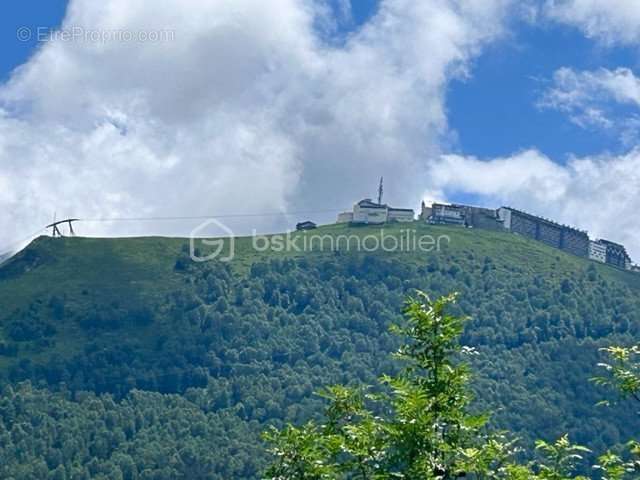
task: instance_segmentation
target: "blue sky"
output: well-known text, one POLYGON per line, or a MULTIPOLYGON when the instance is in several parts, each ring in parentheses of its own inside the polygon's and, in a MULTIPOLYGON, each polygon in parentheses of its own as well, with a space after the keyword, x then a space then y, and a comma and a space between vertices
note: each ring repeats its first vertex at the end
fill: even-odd
MULTIPOLYGON (((3 49, 0 70, 0 208, 11 213, 0 221, 0 231, 15 231, 24 235, 50 220, 52 214, 85 217, 199 215, 230 212, 290 211, 347 208, 359 198, 374 195, 379 177, 384 176, 387 202, 417 208, 422 200, 469 202, 495 207, 508 204, 589 230, 591 234, 625 242, 640 256, 640 221, 635 213, 640 207, 640 149, 636 148, 640 127, 640 13, 635 0, 368 0, 281 0, 275 3, 258 0, 137 1, 134 9, 127 0, 75 0, 68 12, 66 0, 8 2, 0 20, 3 49), (62 26, 67 32, 76 29, 82 36, 37 43, 37 32, 62 26), (27 42, 16 37, 26 27, 33 34, 27 42)), ((185 235, 184 225, 146 224, 138 227, 109 225, 85 233, 102 235, 151 233, 185 235)), ((288 229, 296 218, 232 225, 242 231, 288 229)), ((333 213, 312 218, 321 222, 333 221, 333 213)))
POLYGON ((64 16, 67 4, 67 0, 48 0, 44 2, 36 0, 22 0, 18 2, 7 2, 3 7, 3 14, 0 18, 0 41, 3 46, 2 54, 0 58, 0 79, 3 81, 7 79, 13 69, 25 62, 33 53, 38 44, 36 35, 32 35, 30 40, 25 41, 17 39, 17 33, 20 28, 26 27, 33 31, 39 28, 54 28, 59 26, 64 16))
POLYGON ((579 70, 589 70, 597 68, 615 68, 623 65, 635 68, 638 57, 636 48, 603 48, 570 27, 549 25, 541 28, 519 21, 510 40, 493 45, 475 61, 470 80, 452 82, 448 96, 449 119, 453 128, 457 131, 460 151, 482 157, 506 156, 519 149, 534 147, 549 156, 562 162, 570 154, 581 156, 608 150, 615 152, 620 150, 619 141, 608 133, 583 129, 570 122, 565 114, 536 106, 554 71, 568 65, 579 70))

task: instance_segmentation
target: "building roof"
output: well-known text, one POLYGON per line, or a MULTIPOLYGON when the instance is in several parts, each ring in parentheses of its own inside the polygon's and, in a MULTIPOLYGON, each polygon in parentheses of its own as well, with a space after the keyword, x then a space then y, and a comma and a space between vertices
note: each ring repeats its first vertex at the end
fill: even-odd
POLYGON ((603 239, 600 239, 596 241, 602 245, 605 245, 608 249, 609 247, 620 250, 624 255, 625 257, 626 258, 630 260, 630 257, 625 248, 624 245, 618 243, 603 239))
POLYGON ((363 199, 356 204, 362 208, 387 208, 389 207, 385 204, 379 204, 374 202, 370 199, 363 199))
POLYGON ((441 203, 436 202, 432 203, 432 208, 439 207, 458 208, 464 208, 464 206, 462 205, 455 204, 441 203))
POLYGON ((623 245, 615 242, 604 239, 599 239, 595 241, 597 242, 606 245, 612 246, 613 247, 617 247, 622 249, 626 248, 623 245))
POLYGON ((412 209, 402 208, 398 208, 388 207, 389 212, 390 211, 401 212, 409 212, 414 213, 414 210, 412 209))

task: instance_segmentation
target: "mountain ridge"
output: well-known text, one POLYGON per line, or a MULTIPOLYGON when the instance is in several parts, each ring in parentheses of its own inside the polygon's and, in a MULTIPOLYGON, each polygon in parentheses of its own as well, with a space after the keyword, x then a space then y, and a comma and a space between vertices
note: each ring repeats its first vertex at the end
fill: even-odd
MULTIPOLYGON (((596 372, 600 346, 631 342, 640 335, 640 283, 635 274, 576 257, 514 234, 418 224, 384 226, 388 234, 400 237, 408 229, 431 236, 446 235, 450 238, 439 252, 263 252, 252 249, 251 238, 237 238, 234 261, 192 262, 188 239, 155 237, 110 239, 40 237, 0 268, 0 370, 5 384, 27 381, 80 401, 86 391, 122 399, 139 390, 197 398, 199 406, 226 419, 237 418, 243 433, 238 434, 252 451, 258 451, 258 433, 269 424, 298 423, 316 415, 323 403, 312 391, 331 383, 374 382, 377 376, 397 368, 387 355, 398 347, 398 339, 388 332, 389 325, 400 322, 403 299, 419 288, 434 296, 454 291, 461 293, 457 312, 473 317, 462 339, 480 352, 475 361, 478 407, 496 411, 495 424, 513 430, 525 439, 552 438, 568 430, 574 439, 594 447, 617 444, 639 429, 638 418, 623 408, 598 409, 593 405, 605 395, 588 381, 596 372)), ((293 236, 352 234, 361 237, 374 234, 381 228, 333 225, 293 236)), ((255 478, 255 464, 241 475, 232 478, 255 478)), ((211 453, 224 457, 229 454, 220 444, 211 453)))

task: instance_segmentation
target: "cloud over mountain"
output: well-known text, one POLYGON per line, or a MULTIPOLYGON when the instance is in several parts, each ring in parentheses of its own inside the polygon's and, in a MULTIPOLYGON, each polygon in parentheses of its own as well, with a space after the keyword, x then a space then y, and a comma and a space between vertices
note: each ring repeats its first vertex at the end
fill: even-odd
MULTIPOLYGON (((10 215, 2 217, 2 232, 12 223, 22 234, 50 219, 54 209, 61 215, 87 216, 196 215, 234 211, 252 212, 341 207, 374 189, 379 175, 387 175, 387 193, 397 202, 418 201, 429 159, 437 157, 448 129, 444 104, 447 81, 466 72, 470 60, 479 53, 482 45, 500 35, 508 4, 500 0, 384 0, 375 15, 364 25, 344 36, 344 42, 327 42, 324 30, 333 28, 324 4, 309 0, 279 0, 275 3, 252 0, 127 2, 123 0, 72 0, 61 30, 80 35, 71 39, 56 34, 0 88, 0 184, 7 185, 0 195, 0 207, 10 215), (126 40, 118 32, 134 37, 156 35, 156 41, 126 40)), ((128 224, 120 230, 117 225, 91 227, 87 233, 186 233, 183 225, 128 224)), ((276 228, 271 218, 251 225, 258 228, 276 228)))
POLYGON ((640 208, 640 199, 637 194, 640 189, 640 149, 633 149, 627 154, 618 156, 604 155, 570 159, 565 165, 561 165, 536 150, 528 150, 506 157, 486 160, 456 155, 444 155, 432 168, 433 183, 440 189, 429 192, 433 196, 446 197, 457 191, 478 195, 488 202, 508 204, 589 231, 592 237, 601 237, 624 243, 637 258, 640 253, 640 240, 637 234, 639 226, 636 213, 640 208))
MULTIPOLYGON (((471 194, 487 205, 508 203, 589 229, 598 236, 613 232, 640 252, 631 231, 640 227, 631 214, 636 204, 638 153, 635 149, 622 156, 598 155, 568 160, 548 157, 534 149, 481 161, 469 155, 447 155, 456 143, 447 119, 446 96, 451 79, 471 77, 472 65, 486 45, 503 36, 511 19, 537 3, 505 0, 382 0, 375 14, 362 25, 354 26, 347 1, 339 1, 333 9, 322 0, 218 0, 164 0, 145 2, 71 0, 62 27, 0 87, 0 208, 0 246, 47 223, 52 216, 113 217, 207 215, 231 212, 269 212, 343 208, 360 197, 374 194, 378 178, 384 174, 387 199, 397 205, 417 205, 423 193, 453 200, 459 194, 471 194)), ((581 71, 559 69, 543 101, 587 126, 618 125, 607 108, 612 103, 638 107, 638 80, 629 69, 581 71)), ((615 0, 618 8, 601 9, 601 1, 570 0, 540 2, 547 17, 581 28, 587 35, 609 43, 637 43, 636 12, 626 0, 615 0)), ((194 223, 150 222, 81 225, 81 234, 188 234, 194 223)), ((228 221, 239 232, 283 229, 297 219, 257 218, 228 221)))

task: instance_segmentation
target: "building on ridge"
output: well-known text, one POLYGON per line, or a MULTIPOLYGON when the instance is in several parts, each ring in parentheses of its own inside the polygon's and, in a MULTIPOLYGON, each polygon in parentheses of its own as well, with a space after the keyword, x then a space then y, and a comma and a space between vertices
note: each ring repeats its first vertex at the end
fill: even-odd
POLYGON ((360 201, 355 204, 352 212, 343 212, 338 215, 337 223, 370 224, 383 224, 389 222, 411 222, 415 220, 415 213, 413 209, 399 208, 395 208, 385 204, 379 204, 368 198, 360 201))
POLYGON ((297 223, 296 226, 296 230, 298 231, 302 231, 315 229, 318 227, 317 226, 314 222, 310 221, 302 221, 304 222, 297 223))
POLYGON ((607 249, 606 245, 597 240, 590 240, 589 249, 589 259, 602 263, 606 263, 607 253, 607 249))
POLYGON ((590 242, 587 232, 583 231, 564 225, 559 224, 548 219, 540 217, 509 207, 502 207, 498 209, 498 217, 502 221, 504 228, 514 233, 540 241, 548 245, 565 251, 584 258, 588 258, 589 254, 590 242))
POLYGON ((431 207, 431 214, 427 221, 432 224, 465 225, 465 211, 464 206, 455 204, 433 203, 431 207))
POLYGON ((603 239, 598 240, 598 242, 606 247, 606 263, 623 269, 630 270, 632 264, 631 259, 623 245, 603 239))
POLYGON ((427 206, 427 205, 424 200, 421 203, 421 211, 419 217, 419 219, 426 222, 428 219, 432 214, 432 206, 427 206))
POLYGON ((413 222, 415 219, 415 213, 413 209, 401 208, 387 207, 387 222, 413 222))
MULTIPOLYGON (((623 245, 606 240, 591 240, 587 232, 567 225, 560 224, 549 219, 527 213, 505 205, 498 210, 461 204, 452 204, 435 202, 428 206, 423 200, 421 204, 420 220, 436 225, 459 225, 465 227, 499 231, 506 230, 538 241, 571 254, 624 269, 639 272, 640 266, 634 265, 623 245)), ((409 222, 414 220, 414 211, 410 209, 398 209, 367 198, 355 204, 352 212, 343 212, 338 215, 337 223, 368 224, 383 224, 389 222, 409 222)))
POLYGON ((480 228, 492 230, 501 230, 503 227, 495 209, 458 204, 448 204, 435 202, 428 208, 423 201, 421 218, 431 224, 438 224, 461 225, 467 227, 480 228))
POLYGON ((352 211, 350 212, 342 212, 338 214, 337 221, 336 223, 348 223, 353 222, 353 219, 354 215, 352 211))
POLYGON ((386 223, 388 212, 388 205, 380 204, 374 202, 370 199, 365 199, 356 203, 353 208, 353 223, 368 224, 381 224, 386 223))

